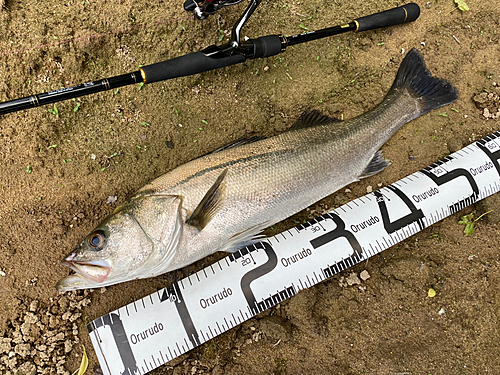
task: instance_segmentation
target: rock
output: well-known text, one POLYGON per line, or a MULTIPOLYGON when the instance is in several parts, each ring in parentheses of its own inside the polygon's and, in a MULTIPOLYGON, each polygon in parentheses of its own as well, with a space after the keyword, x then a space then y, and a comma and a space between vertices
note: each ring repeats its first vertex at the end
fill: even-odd
POLYGON ((367 270, 363 270, 360 274, 360 277, 362 281, 365 281, 370 278, 370 276, 367 270))
POLYGON ((3 353, 8 353, 11 349, 11 344, 10 344, 12 340, 11 338, 0 338, 0 354, 3 353))
POLYGON ((285 321, 280 317, 276 315, 272 315, 264 318, 259 321, 260 325, 260 329, 265 336, 274 340, 278 340, 287 341, 291 339, 292 335, 292 328, 290 322, 285 321))
POLYGON ((15 346, 14 351, 17 354, 24 358, 25 357, 30 354, 31 350, 31 345, 27 343, 25 344, 19 344, 15 346))
POLYGON ((117 195, 109 195, 107 199, 106 204, 110 204, 115 203, 118 199, 117 195))
POLYGON ((31 362, 25 362, 19 366, 17 370, 17 374, 30 375, 35 375, 37 371, 36 366, 31 362))
POLYGON ((66 296, 62 296, 58 301, 58 304, 61 310, 66 311, 68 309, 69 305, 69 301, 67 297, 66 296))
POLYGON ((68 338, 64 343, 64 351, 65 353, 69 353, 72 349, 72 343, 68 338))
POLYGON ((477 108, 481 110, 484 117, 488 119, 496 119, 500 118, 500 97, 495 93, 491 92, 483 91, 472 98, 477 108))
POLYGON ((36 312, 36 311, 38 307, 39 302, 36 300, 35 300, 30 303, 30 307, 29 308, 30 312, 36 312))
POLYGON ((352 272, 345 280, 347 282, 348 286, 357 285, 361 284, 361 282, 356 273, 352 272))

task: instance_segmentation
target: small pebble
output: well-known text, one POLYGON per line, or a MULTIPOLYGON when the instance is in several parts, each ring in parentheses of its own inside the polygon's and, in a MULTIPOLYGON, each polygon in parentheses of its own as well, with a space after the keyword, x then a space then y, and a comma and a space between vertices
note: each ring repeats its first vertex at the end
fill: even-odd
POLYGON ((361 282, 356 274, 354 272, 350 274, 345 280, 347 282, 348 286, 357 285, 361 284, 361 282))
POLYGON ((366 189, 367 193, 371 193, 373 190, 372 186, 370 184, 366 189))
POLYGON ((108 196, 106 203, 107 204, 115 203, 117 200, 117 196, 115 195, 112 195, 108 196))
POLYGON ((360 274, 360 277, 362 281, 365 281, 370 278, 370 276, 367 270, 363 270, 360 274))

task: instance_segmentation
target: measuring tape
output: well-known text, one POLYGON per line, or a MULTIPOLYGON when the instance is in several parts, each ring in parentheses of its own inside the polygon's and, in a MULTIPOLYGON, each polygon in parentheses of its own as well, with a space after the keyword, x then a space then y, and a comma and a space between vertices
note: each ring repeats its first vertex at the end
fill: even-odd
POLYGON ((354 200, 322 216, 234 253, 208 267, 148 296, 92 321, 87 327, 104 374, 114 375, 131 374, 144 374, 154 369, 291 297, 301 290, 312 286, 390 247, 465 207, 500 191, 500 132, 496 132, 393 184, 354 200))

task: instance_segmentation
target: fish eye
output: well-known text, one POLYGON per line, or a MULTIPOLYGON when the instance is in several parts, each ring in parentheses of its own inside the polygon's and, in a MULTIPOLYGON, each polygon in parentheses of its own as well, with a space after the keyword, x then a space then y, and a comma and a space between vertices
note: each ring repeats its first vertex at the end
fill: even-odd
POLYGON ((106 240, 106 236, 104 231, 101 230, 97 230, 89 236, 88 241, 89 246, 97 250, 101 250, 105 244, 106 240))

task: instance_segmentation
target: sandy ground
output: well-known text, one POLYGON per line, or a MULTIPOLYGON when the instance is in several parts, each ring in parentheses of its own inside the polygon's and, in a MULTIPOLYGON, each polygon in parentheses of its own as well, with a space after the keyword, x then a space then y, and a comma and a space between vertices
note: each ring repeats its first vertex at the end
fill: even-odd
MULTIPOLYGON (((420 4, 422 16, 413 24, 356 34, 351 33, 297 46, 280 55, 213 72, 146 86, 132 86, 0 117, 0 270, 0 372, 7 374, 69 374, 79 367, 83 342, 90 357, 89 375, 101 373, 84 324, 164 286, 175 277, 182 277, 216 260, 217 254, 172 275, 118 285, 100 291, 59 294, 53 285, 69 271, 58 262, 121 202, 147 182, 179 165, 244 136, 278 134, 291 125, 305 108, 318 109, 330 115, 351 118, 375 106, 390 86, 406 49, 419 48, 433 74, 451 81, 460 91, 460 99, 451 106, 431 112, 403 127, 382 149, 393 165, 374 177, 352 185, 312 207, 320 212, 365 194, 367 187, 389 184, 500 128, 498 119, 486 118, 483 106, 493 115, 498 109, 500 10, 498 1, 469 1, 470 12, 456 11, 453 0, 438 0, 420 4), (116 202, 107 203, 110 196, 116 196, 116 202)), ((477 222, 473 236, 465 237, 459 219, 470 211, 478 215, 498 207, 498 197, 493 197, 454 215, 360 265, 306 291, 153 372, 157 374, 298 374, 307 373, 419 375, 500 373, 498 321, 500 317, 499 214, 494 211, 477 222), (360 285, 348 285, 341 279, 366 269, 371 277, 360 285), (426 296, 430 287, 438 292, 434 299, 426 296)), ((196 51, 227 38, 228 32, 246 4, 230 7, 202 22, 187 17, 180 1, 165 0, 157 2, 76 0, 6 0, 0 15, 0 101, 4 101, 136 70, 140 66, 196 51)), ((263 2, 244 30, 244 35, 295 34, 345 23, 351 19, 400 5, 401 1, 350 1, 323 0, 279 2, 263 2)), ((294 220, 309 218, 306 211, 275 227, 273 234, 295 225, 294 220)))

